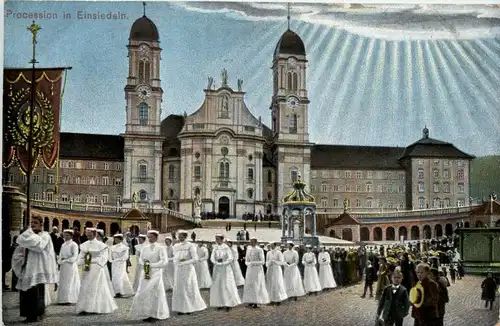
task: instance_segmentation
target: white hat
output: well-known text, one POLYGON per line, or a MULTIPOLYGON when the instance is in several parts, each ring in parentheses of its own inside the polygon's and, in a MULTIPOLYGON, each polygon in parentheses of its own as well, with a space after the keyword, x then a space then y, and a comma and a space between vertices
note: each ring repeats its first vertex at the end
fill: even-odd
POLYGON ((118 234, 114 234, 113 237, 119 237, 123 238, 123 234, 117 233, 118 234))
POLYGON ((225 240, 227 242, 232 242, 232 240, 231 239, 226 237, 225 240))
POLYGON ((311 245, 307 245, 304 247, 308 248, 312 248, 311 245))
POLYGON ((141 238, 146 238, 147 236, 143 234, 139 234, 138 237, 141 238))
POLYGON ((151 234, 159 235, 159 231, 153 230, 148 230, 147 232, 148 234, 153 233, 151 234))
POLYGON ((104 235, 104 230, 100 229, 96 229, 96 232, 102 235, 104 235))
POLYGON ((72 234, 75 232, 71 229, 66 229, 62 231, 64 232, 62 233, 68 233, 72 234))
POLYGON ((168 235, 165 237, 165 240, 169 240, 173 241, 173 240, 172 236, 168 235))
POLYGON ((251 237, 250 240, 257 240, 257 238, 255 237, 251 237))
POLYGON ((89 231, 93 232, 97 232, 97 229, 92 227, 87 227, 86 230, 89 231))
POLYGON ((441 266, 439 267, 438 268, 438 272, 443 272, 443 270, 441 266))
POLYGON ((219 233, 215 235, 216 239, 218 236, 220 238, 224 238, 224 235, 219 233))
POLYGON ((51 228, 54 230, 58 230, 58 227, 55 226, 51 228))
POLYGON ((287 244, 291 244, 294 245, 294 242, 292 241, 287 241, 287 244))
POLYGON ((179 230, 178 229, 177 234, 186 234, 187 236, 188 232, 185 230, 179 230))

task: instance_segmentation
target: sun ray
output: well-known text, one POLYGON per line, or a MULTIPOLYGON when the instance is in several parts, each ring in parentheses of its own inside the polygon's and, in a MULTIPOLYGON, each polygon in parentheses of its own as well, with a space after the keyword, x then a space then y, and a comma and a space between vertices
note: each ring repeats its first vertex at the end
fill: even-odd
POLYGON ((426 79, 425 64, 423 55, 422 44, 425 42, 420 40, 416 41, 417 47, 416 55, 417 67, 417 73, 419 81, 420 86, 419 88, 420 92, 419 96, 420 102, 417 107, 420 112, 420 116, 422 117, 423 121, 419 121, 420 124, 426 125, 429 127, 433 126, 431 118, 431 113, 428 108, 432 106, 432 101, 430 100, 429 89, 429 84, 427 78, 426 79))
POLYGON ((500 83, 500 55, 496 54, 496 58, 489 56, 494 54, 489 50, 487 45, 482 43, 482 40, 473 41, 461 41, 462 46, 467 52, 470 56, 474 57, 474 60, 482 71, 484 75, 492 79, 490 83, 493 89, 497 88, 500 83), (482 52, 486 55, 481 55, 480 52, 482 52))
MULTIPOLYGON (((406 86, 404 94, 406 98, 405 104, 406 102, 407 117, 405 120, 405 130, 411 130, 414 128, 414 124, 417 120, 417 116, 414 104, 414 93, 413 91, 415 86, 413 82, 414 76, 413 54, 413 50, 412 42, 408 42, 403 46, 404 50, 404 58, 402 66, 404 70, 403 75, 403 79, 406 79, 407 87, 406 86)), ((402 84, 404 85, 404 81, 402 84)))

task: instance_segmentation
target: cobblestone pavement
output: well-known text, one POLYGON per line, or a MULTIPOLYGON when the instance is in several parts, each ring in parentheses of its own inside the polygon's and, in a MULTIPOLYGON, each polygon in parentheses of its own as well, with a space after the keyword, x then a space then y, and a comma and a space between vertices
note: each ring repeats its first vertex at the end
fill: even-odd
MULTIPOLYGON (((205 311, 186 316, 177 316, 174 312, 168 320, 156 322, 157 325, 199 326, 213 325, 222 326, 226 325, 235 326, 297 325, 366 326, 374 325, 376 302, 372 299, 360 299, 361 285, 357 285, 352 287, 342 288, 315 296, 308 296, 301 298, 296 302, 287 302, 279 306, 265 306, 256 310, 247 308, 243 306, 237 307, 229 312, 221 311, 209 308, 205 311)), ((480 287, 481 279, 473 276, 468 276, 450 287, 450 302, 447 306, 447 313, 445 319, 445 326, 493 326, 497 321, 499 313, 498 299, 492 312, 484 308, 480 299, 480 287)), ((137 320, 129 312, 132 302, 132 298, 116 300, 120 309, 109 315, 101 315, 79 316, 74 314, 73 307, 52 305, 48 307, 46 317, 40 325, 48 325, 52 326, 63 325, 101 326, 110 325, 147 325, 137 320)), ((18 294, 13 292, 4 292, 3 297, 3 312, 4 322, 7 326, 21 324, 23 320, 19 317, 18 294)), ((412 317, 407 317, 404 326, 413 325, 412 317)), ((202 291, 204 299, 209 303, 209 291, 202 291)), ((171 302, 171 293, 168 297, 169 307, 171 302)))

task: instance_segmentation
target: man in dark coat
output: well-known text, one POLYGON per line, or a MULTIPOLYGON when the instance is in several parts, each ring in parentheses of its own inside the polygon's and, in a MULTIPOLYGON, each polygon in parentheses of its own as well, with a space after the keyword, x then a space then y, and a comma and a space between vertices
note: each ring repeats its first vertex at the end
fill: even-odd
POLYGON ((408 315, 410 306, 409 297, 407 289, 401 284, 403 277, 400 269, 396 268, 392 275, 392 284, 386 287, 379 302, 377 310, 377 318, 381 319, 384 326, 403 326, 403 320, 408 315))
POLYGON ((51 233, 50 232, 50 237, 51 237, 54 249, 56 256, 58 256, 63 243, 64 243, 64 240, 60 235, 57 227, 53 227, 53 229, 51 233))
POLYGON ((407 289, 411 289, 414 285, 417 279, 415 269, 413 263, 409 261, 409 256, 407 252, 405 252, 404 254, 403 252, 403 257, 400 264, 401 268, 401 271, 403 275, 402 285, 407 289))
POLYGON ((423 299, 423 303, 418 307, 413 304, 412 316, 415 320, 415 326, 437 326, 439 318, 438 308, 439 302, 439 288, 436 282, 431 279, 430 274, 430 265, 422 263, 417 266, 417 276, 420 282, 424 292, 423 299))
POLYGON ((481 299, 485 301, 485 308, 488 308, 488 304, 491 311, 492 309, 493 303, 495 299, 496 293, 497 285, 491 273, 488 273, 487 278, 483 281, 481 286, 482 290, 482 292, 481 299))

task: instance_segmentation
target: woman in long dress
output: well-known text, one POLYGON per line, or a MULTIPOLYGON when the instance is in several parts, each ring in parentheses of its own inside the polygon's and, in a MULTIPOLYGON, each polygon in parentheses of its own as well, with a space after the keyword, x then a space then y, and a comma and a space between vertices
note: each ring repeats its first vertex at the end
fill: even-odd
POLYGON ((171 290, 173 289, 175 273, 175 269, 174 254, 173 247, 172 243, 173 243, 172 237, 168 236, 165 239, 166 250, 168 263, 167 263, 165 268, 164 266, 163 279, 164 283, 165 291, 171 290))
POLYGON ((216 243, 212 248, 212 252, 210 260, 213 264, 213 274, 212 285, 210 291, 210 306, 229 311, 231 308, 241 304, 241 302, 231 265, 234 260, 232 251, 228 245, 224 243, 224 236, 220 234, 215 236, 216 243))
POLYGON ((283 271, 282 267, 284 263, 283 255, 277 247, 275 242, 270 245, 271 249, 267 254, 266 260, 267 272, 265 276, 266 278, 266 286, 268 291, 270 302, 275 305, 280 305, 282 301, 286 300, 288 298, 284 282, 283 275, 283 271))
POLYGON ((200 243, 198 249, 197 247, 198 260, 195 265, 196 272, 198 281, 198 285, 200 289, 208 289, 211 287, 212 281, 208 265, 209 254, 206 246, 200 243))
POLYGON ((265 258, 263 249, 257 246, 257 239, 253 237, 250 241, 250 246, 247 247, 245 259, 247 267, 243 298, 243 302, 248 304, 251 308, 258 308, 258 305, 270 304, 269 296, 266 288, 265 277, 263 267, 265 263, 265 258))
POLYGON ((319 278, 322 290, 327 290, 332 289, 338 287, 334 279, 333 272, 331 265, 331 258, 329 253, 325 251, 325 247, 322 247, 318 255, 319 267, 319 278))
POLYGON ((231 243, 233 242, 228 239, 226 239, 226 244, 228 245, 231 250, 233 254, 233 259, 231 263, 231 265, 233 272, 235 280, 237 286, 243 286, 245 283, 245 279, 242 273, 238 259, 239 259, 239 253, 237 248, 231 243))
POLYGON ((146 235, 142 234, 139 234, 138 239, 139 243, 138 244, 134 246, 136 259, 135 277, 134 278, 133 289, 136 293, 137 292, 139 285, 140 281, 143 277, 143 268, 144 267, 139 264, 139 259, 142 249, 145 245, 146 235))
POLYGON ((297 265, 299 262, 299 255, 297 251, 293 249, 294 245, 293 241, 288 241, 288 249, 283 254, 285 264, 284 271, 284 280, 287 293, 288 297, 296 301, 298 297, 305 295, 305 291, 303 285, 302 279, 297 265))
POLYGON ((389 285, 390 281, 388 275, 388 270, 387 261, 385 257, 381 257, 379 260, 379 264, 380 264, 378 273, 376 293, 375 299, 380 300, 383 294, 385 287, 389 285))
POLYGON ((318 275, 317 266, 316 268, 317 262, 315 254, 311 250, 311 245, 306 246, 307 252, 303 255, 302 259, 302 263, 304 266, 304 289, 310 296, 312 293, 316 294, 321 291, 321 286, 318 275))
POLYGON ((113 285, 114 292, 116 293, 115 297, 129 297, 135 294, 131 283, 128 276, 127 271, 127 262, 130 256, 129 254, 130 250, 128 244, 123 243, 123 234, 116 234, 113 236, 115 243, 110 249, 110 261, 112 265, 112 276, 111 280, 113 285))
POLYGON ((77 304, 80 288, 80 276, 77 263, 79 253, 78 246, 72 239, 73 237, 73 230, 69 229, 63 231, 63 235, 65 242, 62 244, 58 260, 58 263, 60 267, 58 289, 57 287, 56 303, 62 305, 73 304, 77 304))
POLYGON ((167 319, 170 315, 166 294, 164 290, 163 279, 162 275, 165 266, 168 262, 165 248, 157 243, 159 232, 154 230, 149 230, 147 236, 150 243, 143 246, 138 259, 140 263, 139 265, 143 270, 138 291, 135 296, 132 305, 131 314, 140 318, 144 318, 144 321, 149 322, 167 319), (149 264, 148 276, 144 269, 149 264))

